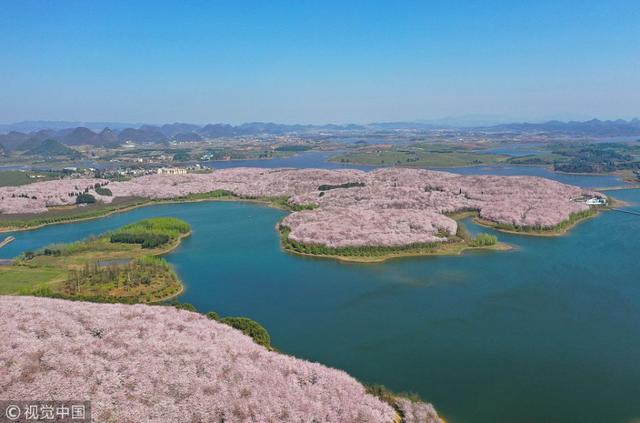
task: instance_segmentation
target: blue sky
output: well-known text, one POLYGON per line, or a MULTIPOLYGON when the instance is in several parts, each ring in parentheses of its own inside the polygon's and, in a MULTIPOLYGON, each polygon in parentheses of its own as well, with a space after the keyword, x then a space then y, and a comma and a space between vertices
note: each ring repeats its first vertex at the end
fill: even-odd
POLYGON ((414 120, 473 115, 520 120, 538 120, 550 118, 628 118, 640 115, 640 7, 637 0, 601 1, 360 1, 200 1, 20 1, 0 2, 0 122, 41 119, 56 120, 147 122, 226 122, 265 121, 310 123, 414 120))

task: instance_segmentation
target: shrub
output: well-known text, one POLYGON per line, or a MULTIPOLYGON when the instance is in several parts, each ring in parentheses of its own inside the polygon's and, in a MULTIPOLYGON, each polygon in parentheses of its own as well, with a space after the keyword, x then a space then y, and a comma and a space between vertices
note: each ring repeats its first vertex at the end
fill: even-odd
POLYGON ((226 317, 221 320, 221 322, 226 324, 241 331, 246 335, 251 337, 258 344, 271 349, 270 336, 267 330, 262 325, 251 319, 244 317, 226 317))
POLYGON ((209 312, 205 314, 209 319, 217 321, 220 321, 220 317, 218 313, 214 312, 209 312))
POLYGON ((178 309, 183 310, 185 310, 193 312, 197 312, 197 311, 196 307, 189 303, 180 303, 176 302, 171 305, 178 309))
POLYGON ((171 237, 165 234, 153 233, 120 232, 118 232, 111 235, 110 242, 114 243, 118 243, 141 244, 142 248, 154 248, 168 243, 171 239, 171 237))
POLYGON ((102 196, 112 196, 112 193, 110 189, 102 187, 96 187, 95 190, 96 193, 102 196))
POLYGON ((476 247, 487 246, 495 245, 497 242, 497 237, 494 235, 492 235, 484 233, 479 233, 473 241, 471 241, 471 245, 476 247))
POLYGON ((80 193, 76 198, 76 204, 92 204, 96 202, 96 200, 94 196, 88 193, 80 193))
POLYGON ((324 184, 319 186, 318 189, 320 191, 326 191, 334 189, 345 188, 360 187, 364 187, 365 185, 364 183, 360 182, 347 182, 349 183, 345 183, 336 185, 324 184))
POLYGON ((139 244, 144 248, 154 248, 165 244, 176 239, 181 235, 188 233, 191 229, 189 224, 179 219, 166 217, 154 218, 144 220, 124 227, 111 234, 110 239, 112 243, 120 242, 121 243, 139 244))

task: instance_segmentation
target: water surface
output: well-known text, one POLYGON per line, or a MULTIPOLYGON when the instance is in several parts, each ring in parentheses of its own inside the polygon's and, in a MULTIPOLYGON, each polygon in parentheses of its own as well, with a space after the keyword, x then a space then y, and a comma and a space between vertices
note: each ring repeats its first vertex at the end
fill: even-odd
MULTIPOLYGON (((434 404, 450 423, 485 422, 630 422, 640 417, 640 259, 640 217, 610 211, 579 226, 567 237, 542 238, 497 234, 516 248, 509 252, 476 252, 457 257, 411 258, 373 265, 343 264, 336 261, 298 257, 282 252, 274 226, 285 212, 253 204, 233 203, 194 203, 146 207, 100 219, 15 233, 16 241, 0 250, 1 259, 54 242, 67 242, 109 230, 150 216, 177 216, 193 225, 193 235, 167 257, 188 287, 180 300, 192 303, 202 311, 214 310, 223 315, 246 315, 259 321, 269 329, 275 346, 288 353, 343 369, 366 383, 382 383, 395 390, 415 391, 434 404)), ((615 195, 639 208, 640 190, 616 191, 615 195)), ((471 231, 489 231, 474 226, 471 231)))

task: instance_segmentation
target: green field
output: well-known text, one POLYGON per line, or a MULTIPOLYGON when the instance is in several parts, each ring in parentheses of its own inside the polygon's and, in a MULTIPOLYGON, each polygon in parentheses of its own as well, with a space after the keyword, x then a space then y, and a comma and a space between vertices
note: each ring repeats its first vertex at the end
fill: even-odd
POLYGON ((344 163, 362 164, 376 166, 440 167, 454 167, 497 164, 506 160, 506 156, 491 154, 483 154, 479 152, 462 148, 448 147, 426 144, 417 144, 410 147, 383 149, 364 148, 334 156, 329 161, 344 163))
POLYGON ((9 186, 17 186, 26 185, 31 183, 49 180, 54 178, 53 176, 45 173, 37 172, 27 172, 15 170, 8 171, 0 171, 0 187, 9 186))
POLYGON ((539 154, 511 158, 507 161, 511 164, 538 165, 546 165, 551 167, 556 171, 572 173, 599 173, 622 172, 626 175, 631 175, 630 180, 637 178, 640 172, 640 143, 599 143, 575 142, 573 143, 552 143, 544 146, 545 151, 539 154))
POLYGON ((8 295, 17 294, 33 288, 37 286, 47 285, 62 281, 66 275, 66 271, 59 268, 48 268, 46 267, 34 268, 18 266, 4 266, 0 268, 0 295, 8 295))
POLYGON ((182 238, 190 234, 190 225, 176 218, 151 218, 94 238, 67 244, 50 245, 40 250, 26 252, 11 265, 0 267, 0 294, 27 294, 96 301, 139 303, 157 302, 179 294, 183 289, 182 284, 169 264, 158 256, 166 253, 176 247, 182 238))

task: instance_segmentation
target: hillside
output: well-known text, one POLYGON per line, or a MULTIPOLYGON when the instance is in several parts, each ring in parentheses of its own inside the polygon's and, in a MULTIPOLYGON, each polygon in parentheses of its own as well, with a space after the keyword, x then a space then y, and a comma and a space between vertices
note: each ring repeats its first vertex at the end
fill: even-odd
POLYGON ((498 125, 490 128, 496 130, 502 130, 520 132, 545 132, 584 136, 603 137, 610 136, 614 137, 619 136, 640 136, 640 119, 635 118, 627 121, 622 119, 612 120, 604 120, 594 119, 587 121, 571 121, 567 122, 559 121, 551 121, 540 123, 514 123, 498 125))
POLYGON ((65 134, 59 134, 57 139, 66 145, 72 146, 75 145, 87 145, 100 146, 113 144, 117 144, 117 135, 108 128, 104 128, 101 132, 97 133, 85 127, 78 127, 65 134))
POLYGON ((118 138, 119 142, 123 143, 127 141, 132 141, 138 143, 149 143, 166 141, 167 139, 162 133, 154 129, 139 129, 127 128, 118 133, 118 138))
MULTIPOLYGON (((237 330, 196 313, 163 306, 96 304, 42 298, 1 296, 0 301, 0 332, 9 342, 0 343, 0 385, 1 399, 18 398, 39 398, 92 399, 92 418, 97 421, 193 422, 203 421, 320 422, 397 422, 398 416, 390 405, 367 393, 364 386, 344 372, 268 350, 237 330)), ((411 421, 441 422, 431 405, 400 400, 398 406, 411 421)))
POLYGON ((0 143, 5 149, 9 150, 13 150, 30 138, 29 135, 19 132, 13 131, 6 134, 0 135, 0 143))
POLYGON ((56 140, 47 139, 43 141, 38 145, 28 150, 23 154, 28 155, 35 155, 45 157, 64 156, 70 159, 78 159, 82 158, 82 154, 72 148, 68 147, 56 140))

